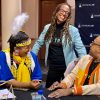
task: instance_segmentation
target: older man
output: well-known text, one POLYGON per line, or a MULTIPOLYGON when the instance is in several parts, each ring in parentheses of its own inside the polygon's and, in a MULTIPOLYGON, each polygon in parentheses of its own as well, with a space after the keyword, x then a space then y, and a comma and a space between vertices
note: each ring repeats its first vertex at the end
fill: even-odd
POLYGON ((66 76, 61 82, 62 83, 57 83, 57 82, 52 85, 49 89, 50 90, 55 90, 53 89, 60 87, 58 88, 62 88, 63 89, 58 89, 50 94, 49 97, 53 98, 53 97, 57 98, 62 96, 66 96, 71 94, 78 95, 100 95, 100 36, 98 36, 90 45, 90 51, 88 55, 86 55, 81 59, 80 59, 78 63, 69 75, 66 76))

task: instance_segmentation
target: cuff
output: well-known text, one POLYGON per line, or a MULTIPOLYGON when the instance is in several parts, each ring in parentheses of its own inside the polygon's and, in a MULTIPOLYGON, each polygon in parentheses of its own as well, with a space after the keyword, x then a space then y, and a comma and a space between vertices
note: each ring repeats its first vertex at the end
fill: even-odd
POLYGON ((74 93, 72 94, 77 95, 82 95, 82 86, 77 86, 79 87, 74 87, 74 93))
POLYGON ((60 84, 61 88, 66 89, 67 87, 66 83, 65 82, 61 82, 60 84))

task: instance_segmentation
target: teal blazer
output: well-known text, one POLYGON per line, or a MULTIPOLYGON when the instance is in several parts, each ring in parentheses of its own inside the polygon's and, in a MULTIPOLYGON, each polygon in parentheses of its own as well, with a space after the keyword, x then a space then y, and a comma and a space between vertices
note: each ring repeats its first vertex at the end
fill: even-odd
MULTIPOLYGON (((69 63, 76 58, 75 49, 77 53, 79 58, 83 56, 84 55, 86 55, 86 50, 82 42, 79 32, 77 28, 71 25, 69 25, 69 30, 72 40, 70 44, 70 46, 67 42, 67 46, 64 41, 65 37, 64 35, 62 38, 63 51, 64 55, 66 64, 66 68, 68 64, 69 63)), ((39 49, 40 51, 41 46, 45 43, 46 47, 45 58, 45 64, 47 64, 47 60, 48 56, 49 45, 51 41, 50 39, 49 42, 45 42, 44 39, 47 31, 50 25, 51 24, 47 24, 44 28, 38 39, 38 41, 37 39, 32 49, 32 50, 37 56, 39 49)))

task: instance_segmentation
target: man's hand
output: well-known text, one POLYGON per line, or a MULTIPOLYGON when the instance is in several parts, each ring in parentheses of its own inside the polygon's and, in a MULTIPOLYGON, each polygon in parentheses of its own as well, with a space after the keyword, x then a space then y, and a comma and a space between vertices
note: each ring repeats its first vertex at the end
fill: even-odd
POLYGON ((53 98, 58 98, 63 96, 67 96, 71 94, 72 94, 72 89, 70 88, 68 89, 59 89, 55 91, 48 95, 48 97, 53 98))
POLYGON ((57 88, 60 88, 61 87, 59 82, 57 81, 55 82, 47 89, 51 91, 57 88))

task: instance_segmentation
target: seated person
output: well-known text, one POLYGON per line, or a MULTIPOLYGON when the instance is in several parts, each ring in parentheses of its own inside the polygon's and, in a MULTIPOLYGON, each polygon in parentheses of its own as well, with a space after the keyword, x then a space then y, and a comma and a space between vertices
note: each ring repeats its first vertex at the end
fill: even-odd
POLYGON ((0 81, 3 82, 7 81, 7 85, 12 85, 13 87, 26 88, 38 88, 40 86, 40 82, 42 78, 42 75, 40 67, 37 56, 32 52, 30 52, 31 39, 29 37, 25 32, 19 31, 15 36, 11 35, 8 41, 10 46, 10 48, 6 50, 0 52, 0 81))
POLYGON ((100 36, 99 36, 91 43, 90 47, 90 51, 88 55, 86 55, 82 58, 81 58, 74 68, 71 72, 71 73, 66 76, 60 83, 56 82, 48 89, 51 90, 57 89, 57 90, 53 91, 52 93, 48 95, 48 97, 53 98, 53 97, 57 98, 63 96, 67 96, 72 94, 75 95, 100 95, 100 36), (60 88, 58 89, 56 88, 60 88))
POLYGON ((30 17, 25 13, 21 13, 23 14, 18 15, 14 20, 12 28, 12 35, 10 37, 8 41, 9 45, 9 49, 2 51, 0 51, 0 86, 4 84, 7 86, 12 86, 16 88, 28 88, 38 89, 40 87, 42 78, 42 75, 39 62, 37 57, 34 53, 30 51, 31 49, 31 40, 27 34, 25 32, 21 31, 20 31, 24 24, 27 20, 30 17))

